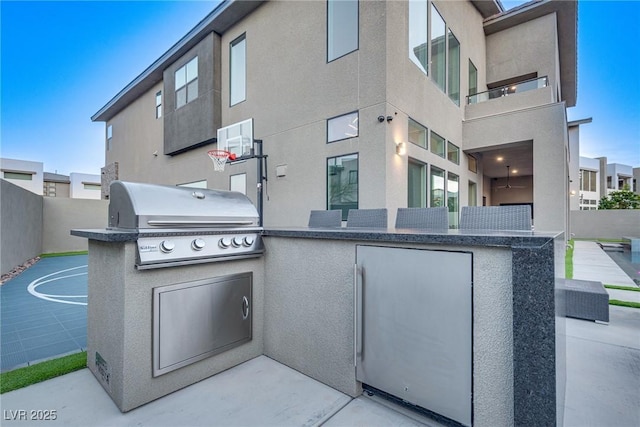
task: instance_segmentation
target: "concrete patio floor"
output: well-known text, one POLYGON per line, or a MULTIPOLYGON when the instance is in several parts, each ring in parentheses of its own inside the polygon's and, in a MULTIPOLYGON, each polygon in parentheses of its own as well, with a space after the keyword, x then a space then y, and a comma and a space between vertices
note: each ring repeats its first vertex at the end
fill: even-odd
MULTIPOLYGON (((436 422, 388 403, 383 404, 376 399, 363 396, 354 399, 264 356, 252 360, 124 414, 121 413, 88 369, 83 370, 8 393, 3 394, 0 404, 3 416, 2 426, 42 425, 42 421, 29 421, 30 411, 55 411, 56 418, 46 425, 87 426, 194 426, 308 426, 315 425, 338 426, 440 426, 436 422), (22 413, 28 421, 17 419, 22 413)), ((568 427, 637 427, 640 423, 640 310, 611 306, 609 325, 575 319, 567 319, 567 382, 564 425, 568 427)))

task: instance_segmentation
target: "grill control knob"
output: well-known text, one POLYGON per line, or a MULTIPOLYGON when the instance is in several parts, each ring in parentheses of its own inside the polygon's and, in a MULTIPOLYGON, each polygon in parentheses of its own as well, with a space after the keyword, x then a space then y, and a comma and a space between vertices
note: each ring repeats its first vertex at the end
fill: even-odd
POLYGON ((240 237, 234 237, 232 241, 232 245, 237 248, 238 247, 242 246, 243 242, 242 238, 240 237))
POLYGON ((219 247, 223 249, 225 249, 231 246, 231 239, 229 238, 221 238, 218 243, 219 247))
POLYGON ((164 241, 162 241, 160 245, 160 250, 165 253, 169 253, 173 251, 175 247, 175 245, 173 242, 166 240, 164 241))
POLYGON ((193 240, 191 245, 194 250, 201 250, 204 248, 206 244, 204 240, 200 238, 196 238, 198 239, 193 240))
POLYGON ((254 238, 250 236, 246 236, 243 240, 243 245, 246 247, 250 247, 254 242, 254 238))

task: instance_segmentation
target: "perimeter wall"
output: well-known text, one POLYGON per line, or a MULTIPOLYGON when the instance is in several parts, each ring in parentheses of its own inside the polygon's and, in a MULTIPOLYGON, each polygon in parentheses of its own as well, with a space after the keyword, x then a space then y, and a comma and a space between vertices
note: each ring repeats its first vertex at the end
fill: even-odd
POLYGON ((609 239, 620 239, 626 236, 640 237, 640 210, 637 209, 633 210, 574 210, 570 211, 570 229, 572 238, 609 239))
POLYGON ((28 260, 44 253, 53 253, 89 250, 87 239, 70 236, 70 230, 76 228, 103 228, 107 227, 108 201, 98 200, 43 197, 4 180, 0 180, 0 273, 5 274, 15 267, 22 264, 28 260))

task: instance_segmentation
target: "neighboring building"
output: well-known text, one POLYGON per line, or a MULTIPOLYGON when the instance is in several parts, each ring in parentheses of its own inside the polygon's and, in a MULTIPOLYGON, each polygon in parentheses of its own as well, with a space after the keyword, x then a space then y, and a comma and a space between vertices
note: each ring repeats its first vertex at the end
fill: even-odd
POLYGON ((607 195, 614 191, 622 190, 626 187, 633 190, 633 168, 632 166, 615 163, 607 164, 606 173, 606 183, 607 195))
POLYGON ((43 195, 49 197, 55 197, 70 198, 70 181, 69 176, 55 173, 44 172, 44 178, 43 195))
POLYGON ((44 181, 43 166, 43 162, 38 162, 21 160, 4 158, 0 158, 0 170, 2 174, 2 178, 10 182, 34 193, 39 195, 43 195, 43 185, 44 181))
POLYGON ((580 163, 579 196, 579 210, 596 210, 600 199, 605 195, 605 188, 602 184, 601 176, 602 177, 601 159, 594 159, 580 156, 580 163))
POLYGON ((70 173, 70 197, 80 199, 101 199, 101 179, 100 175, 77 173, 70 173))
MULTIPOLYGON (((569 210, 577 210, 581 209, 583 193, 582 171, 583 165, 583 157, 579 156, 580 150, 580 138, 579 133, 581 125, 587 124, 592 122, 592 117, 580 120, 572 121, 568 123, 569 150, 568 154, 569 168, 569 210)), ((596 170, 599 168, 596 165, 596 170)), ((591 166, 594 166, 592 162, 591 166)))
POLYGON ((216 129, 253 118, 254 137, 261 140, 269 162, 264 210, 266 225, 306 225, 310 209, 389 208, 389 225, 393 225, 397 207, 448 206, 451 226, 457 226, 461 205, 531 204, 537 230, 568 230, 570 158, 579 154, 570 150, 566 109, 575 105, 577 93, 577 1, 533 1, 506 12, 498 1, 443 1, 379 2, 362 1, 262 2, 225 1, 91 117, 105 123, 104 192, 112 179, 179 185, 206 181, 209 188, 244 189, 255 202, 256 159, 227 165, 225 172, 215 173, 205 151, 216 147, 216 129))
POLYGON ((621 190, 628 186, 629 190, 638 193, 638 187, 637 183, 640 176, 640 168, 634 168, 631 166, 615 163, 607 163, 607 157, 590 158, 580 156, 580 163, 579 188, 579 208, 572 207, 572 209, 589 210, 596 210, 600 199, 609 195, 611 192, 621 190))
POLYGON ((43 162, 38 162, 0 158, 0 168, 2 172, 2 178, 36 194, 48 197, 87 199, 101 199, 101 175, 93 174, 71 173, 70 176, 55 173, 43 172, 43 162))

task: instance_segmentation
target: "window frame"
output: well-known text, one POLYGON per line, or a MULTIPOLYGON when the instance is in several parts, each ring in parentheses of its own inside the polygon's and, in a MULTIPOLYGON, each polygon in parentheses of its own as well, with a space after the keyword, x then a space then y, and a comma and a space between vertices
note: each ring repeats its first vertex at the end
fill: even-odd
POLYGON ((198 56, 196 55, 177 69, 175 70, 174 75, 175 103, 175 108, 176 110, 190 103, 199 97, 199 63, 198 56), (189 67, 195 60, 195 77, 189 80, 189 67), (184 69, 184 83, 178 87, 178 74, 184 69), (179 92, 184 88, 185 94, 185 100, 184 104, 179 104, 179 92), (191 98, 189 95, 191 91, 189 89, 195 82, 195 97, 191 98))
POLYGON ((107 151, 111 151, 112 147, 113 128, 113 124, 108 124, 106 128, 106 142, 107 148, 106 146, 107 151))
POLYGON ((447 160, 448 160, 457 165, 461 164, 460 163, 460 147, 450 141, 447 140, 447 160), (455 150, 452 152, 455 152, 455 160, 451 160, 451 156, 452 150, 451 152, 451 147, 455 147, 455 150))
POLYGON ((429 25, 429 50, 430 54, 429 59, 430 73, 431 79, 437 87, 445 93, 446 93, 447 81, 447 36, 447 25, 442 15, 438 10, 433 2, 431 2, 429 25), (433 31, 438 27, 434 23, 434 16, 439 17, 444 27, 444 34, 442 34, 443 42, 442 52, 443 58, 442 62, 443 64, 439 72, 434 71, 434 51, 438 51, 434 47, 433 31), (442 82, 437 78, 441 75, 442 82))
POLYGON ((155 98, 156 102, 155 111, 156 115, 156 119, 161 118, 162 116, 162 90, 156 92, 155 98))
POLYGON ((474 63, 473 63, 469 57, 468 62, 469 67, 468 72, 468 96, 472 96, 478 94, 478 70, 474 63), (472 84, 472 68, 473 70, 473 87, 472 84), (475 89, 472 93, 472 88, 475 89))
MULTIPOLYGON (((429 8, 429 2, 426 0, 415 1, 417 0, 409 0, 409 22, 408 26, 409 30, 408 38, 409 58, 422 73, 428 76, 429 75, 430 49, 430 39, 429 8), (419 57, 415 53, 415 47, 411 47, 412 40, 410 31, 421 23, 424 18, 424 29, 425 63, 423 64, 419 57), (412 4, 416 8, 412 9, 412 4), (421 22, 416 22, 419 18, 421 22), (423 16, 420 12, 424 12, 423 16)), ((414 41, 418 38, 419 37, 415 37, 414 41)))
POLYGON ((244 33, 229 43, 229 106, 231 107, 240 103, 246 101, 246 85, 247 81, 246 74, 247 67, 246 66, 247 53, 246 49, 247 45, 246 38, 246 33, 244 33), (234 74, 234 48, 242 43, 243 44, 242 55, 243 60, 242 65, 242 70, 236 70, 234 74), (241 71, 242 77, 242 97, 235 100, 233 96, 234 92, 234 75, 241 71))
POLYGON ((433 154, 446 159, 447 157, 447 140, 436 132, 432 130, 430 130, 430 140, 429 138, 430 152, 433 154), (433 137, 434 135, 441 139, 442 141, 442 153, 441 153, 434 151, 437 145, 433 143, 433 137))
POLYGON ((446 48, 447 52, 446 59, 447 77, 446 79, 447 93, 450 99, 458 106, 460 106, 461 88, 460 81, 461 71, 460 73, 461 65, 461 44, 449 26, 447 29, 447 46, 446 48), (452 69, 452 63, 451 59, 452 55, 451 46, 451 37, 457 42, 457 67, 452 69), (452 74, 452 70, 457 71, 456 78, 457 82, 457 93, 451 94, 451 86, 452 74))
POLYGON ((359 137, 359 110, 355 110, 350 112, 336 116, 326 119, 326 143, 328 144, 346 140, 359 137), (356 131, 357 131, 357 134, 353 136, 348 135, 343 138, 336 139, 330 140, 330 121, 334 120, 354 114, 355 113, 358 124, 356 131))
POLYGON ((429 148, 429 129, 410 117, 408 118, 407 133, 407 140, 411 143, 426 150, 430 149, 429 148), (411 140, 410 135, 412 134, 411 129, 412 123, 417 128, 421 128, 424 132, 424 145, 419 144, 411 140))
MULTIPOLYGON (((446 190, 447 171, 438 167, 431 165, 429 168, 429 203, 429 207, 442 207, 446 206, 447 195, 446 190), (434 171, 438 171, 442 173, 442 175, 438 175, 442 178, 442 186, 443 196, 442 204, 434 205, 434 191, 436 190, 433 179, 434 175, 434 171)), ((440 188, 437 188, 438 191, 440 188)))
POLYGON ((429 195, 428 186, 428 164, 413 158, 408 158, 407 175, 407 208, 426 208, 428 204, 428 193, 429 195), (419 206, 411 203, 412 202, 411 173, 411 165, 414 165, 420 168, 420 187, 419 191, 420 195, 420 201, 419 206))
MULTIPOLYGON (((331 189, 330 182, 330 167, 338 164, 330 165, 330 161, 334 159, 334 163, 337 163, 337 159, 350 157, 351 156, 355 156, 355 161, 357 176, 354 183, 351 183, 352 177, 352 170, 348 171, 349 173, 346 179, 346 185, 355 185, 355 207, 352 209, 358 209, 359 205, 359 192, 360 188, 359 181, 360 161, 358 152, 354 152, 350 153, 335 156, 327 157, 325 162, 326 168, 325 176, 326 192, 325 197, 327 210, 337 209, 332 205, 330 197, 331 196, 330 187, 331 189)), ((342 212, 342 220, 346 222, 349 208, 339 208, 342 212)))
POLYGON ((326 0, 326 61, 329 63, 341 58, 355 51, 359 50, 359 0, 326 0), (330 39, 332 32, 330 30, 331 18, 332 20, 330 6, 329 5, 339 3, 345 4, 350 3, 355 3, 356 7, 356 12, 355 33, 356 37, 355 42, 355 46, 352 50, 336 55, 338 56, 331 57, 330 52, 330 39))

